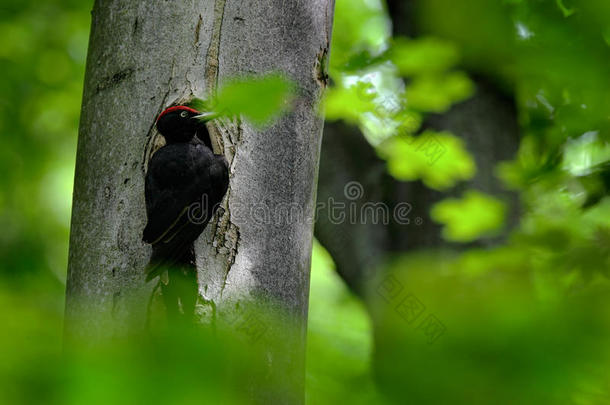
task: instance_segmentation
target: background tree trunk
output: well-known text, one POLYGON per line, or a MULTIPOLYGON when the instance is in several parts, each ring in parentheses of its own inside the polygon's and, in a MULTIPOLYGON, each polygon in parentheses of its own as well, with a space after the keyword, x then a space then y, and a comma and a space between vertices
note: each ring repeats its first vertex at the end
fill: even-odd
MULTIPOLYGON (((490 79, 469 71, 476 85, 476 93, 469 99, 454 106, 444 114, 427 115, 423 128, 449 131, 463 140, 468 150, 474 157, 477 167, 477 174, 472 180, 460 184, 448 192, 443 193, 428 188, 421 181, 403 182, 392 178, 385 169, 385 162, 381 160, 357 128, 340 123, 326 124, 323 141, 318 192, 319 201, 327 201, 331 198, 336 202, 348 204, 359 204, 356 212, 361 212, 362 204, 369 202, 382 202, 391 208, 402 202, 408 202, 412 206, 410 226, 392 223, 388 226, 369 223, 332 223, 328 221, 329 212, 321 209, 315 229, 315 236, 334 258, 338 272, 354 292, 362 296, 365 291, 365 284, 377 267, 385 261, 388 254, 443 247, 460 248, 465 245, 447 243, 441 236, 441 226, 433 222, 429 216, 430 207, 446 197, 461 196, 464 190, 471 188, 499 197, 509 204, 508 229, 517 224, 519 208, 518 195, 504 189, 494 173, 494 169, 498 162, 514 159, 519 143, 519 130, 514 99, 502 91, 490 79), (345 184, 357 180, 363 187, 363 196, 357 201, 349 201, 344 192, 345 184), (415 225, 414 221, 418 217, 424 219, 420 225, 415 225)), ((418 0, 386 0, 392 22, 394 35, 415 37, 419 35, 413 11, 418 4, 418 0)), ((473 244, 487 245, 496 243, 507 235, 507 231, 497 238, 478 241, 473 244)))
POLYGON ((152 250, 140 240, 146 218, 144 200, 144 172, 155 137, 154 118, 166 107, 211 92, 216 83, 238 75, 280 72, 298 83, 298 92, 293 111, 265 130, 258 130, 244 122, 221 122, 216 129, 230 165, 230 186, 224 205, 196 244, 199 284, 198 313, 212 323, 232 314, 244 302, 254 298, 283 314, 281 322, 267 325, 266 333, 273 336, 289 333, 283 340, 289 351, 268 347, 273 372, 283 376, 286 386, 279 389, 286 403, 302 403, 312 224, 308 219, 313 216, 320 144, 323 121, 317 114, 317 103, 326 84, 322 70, 329 51, 334 0, 311 0, 306 2, 207 0, 172 2, 97 0, 94 6, 79 137, 72 218, 66 306, 66 330, 68 336, 97 339, 127 334, 145 326, 153 282, 146 284, 144 270, 152 250), (274 215, 287 207, 298 207, 299 221, 273 221, 274 215), (261 207, 270 217, 253 217, 253 207, 261 207))

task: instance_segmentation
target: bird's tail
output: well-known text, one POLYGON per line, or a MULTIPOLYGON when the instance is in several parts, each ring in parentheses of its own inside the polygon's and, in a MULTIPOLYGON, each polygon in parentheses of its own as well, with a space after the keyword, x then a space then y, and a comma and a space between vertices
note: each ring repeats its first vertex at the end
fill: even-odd
POLYGON ((147 273, 146 280, 149 281, 159 276, 159 282, 169 321, 182 320, 190 322, 194 314, 195 305, 198 295, 197 272, 195 261, 194 246, 189 246, 187 250, 180 252, 173 251, 171 254, 160 247, 153 247, 153 253, 146 270, 147 273))

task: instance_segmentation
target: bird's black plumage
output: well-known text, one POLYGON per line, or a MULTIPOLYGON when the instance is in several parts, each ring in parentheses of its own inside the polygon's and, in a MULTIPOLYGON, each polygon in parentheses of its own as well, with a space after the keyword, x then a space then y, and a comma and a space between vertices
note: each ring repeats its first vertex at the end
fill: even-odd
POLYGON ((148 221, 143 233, 143 241, 152 245, 153 252, 148 269, 147 279, 149 280, 167 271, 167 278, 162 285, 163 295, 169 315, 192 316, 197 294, 194 242, 204 230, 227 191, 229 179, 227 162, 224 157, 213 153, 208 131, 204 123, 197 117, 200 113, 187 107, 179 106, 165 110, 159 117, 156 124, 159 131, 165 138, 167 144, 158 150, 151 158, 145 180, 145 197, 148 221))

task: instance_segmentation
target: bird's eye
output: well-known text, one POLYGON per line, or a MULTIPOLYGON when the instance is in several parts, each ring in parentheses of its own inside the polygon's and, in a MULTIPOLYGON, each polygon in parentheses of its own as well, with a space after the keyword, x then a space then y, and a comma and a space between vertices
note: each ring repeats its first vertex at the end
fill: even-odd
POLYGON ((185 111, 182 111, 180 114, 180 115, 182 118, 186 118, 188 115, 189 114, 185 111))

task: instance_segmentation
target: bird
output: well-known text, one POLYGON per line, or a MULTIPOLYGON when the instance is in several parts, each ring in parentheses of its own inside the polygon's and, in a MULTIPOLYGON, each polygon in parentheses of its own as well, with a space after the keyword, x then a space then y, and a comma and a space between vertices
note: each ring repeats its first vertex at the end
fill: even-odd
POLYGON ((169 320, 192 320, 198 293, 194 243, 204 230, 218 208, 227 191, 229 183, 228 163, 223 155, 214 154, 206 122, 218 115, 212 112, 201 112, 182 104, 165 109, 156 119, 156 127, 167 143, 154 153, 149 161, 145 179, 145 197, 147 220, 142 237, 143 242, 152 245, 152 254, 147 269, 147 282, 159 276, 162 294, 169 320))

